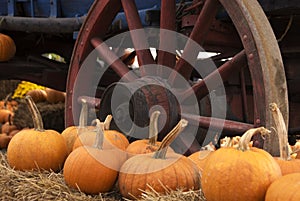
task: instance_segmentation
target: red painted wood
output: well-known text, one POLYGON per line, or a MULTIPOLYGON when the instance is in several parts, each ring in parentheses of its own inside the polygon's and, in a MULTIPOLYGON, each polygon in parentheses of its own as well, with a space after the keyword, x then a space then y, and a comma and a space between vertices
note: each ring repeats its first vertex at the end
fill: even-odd
POLYGON ((192 86, 193 87, 189 89, 183 93, 182 100, 180 101, 184 102, 187 99, 193 94, 195 93, 198 99, 201 99, 206 96, 209 92, 206 86, 207 83, 208 85, 218 87, 219 81, 219 76, 221 76, 222 80, 225 81, 229 78, 232 72, 238 71, 247 64, 247 59, 244 51, 242 51, 236 55, 230 60, 226 62, 217 69, 200 81, 192 86))
POLYGON ((162 0, 161 3, 161 7, 160 26, 161 30, 160 35, 160 41, 158 55, 158 64, 163 66, 165 67, 162 67, 158 66, 158 74, 160 77, 167 78, 169 73, 165 68, 167 67, 172 68, 174 68, 176 63, 176 38, 174 34, 174 33, 167 32, 163 31, 166 30, 175 31, 176 11, 176 5, 174 0, 162 0), (162 51, 167 49, 171 50, 169 51, 171 52, 162 51))
MULTIPOLYGON (((195 25, 189 38, 200 45, 204 45, 203 44, 211 26, 213 21, 215 18, 217 11, 219 7, 219 4, 217 0, 206 0, 201 12, 198 17, 195 25)), ((179 72, 186 80, 189 80, 193 67, 189 64, 183 59, 179 59, 179 60, 176 65, 175 69, 177 73, 172 73, 169 78, 169 82, 172 84, 174 83, 179 72)), ((193 42, 187 42, 182 57, 185 58, 192 58, 196 59, 198 55, 198 52, 194 50, 193 46, 193 42)))
POLYGON ((189 114, 182 114, 182 118, 184 118, 188 120, 192 125, 199 126, 205 128, 209 128, 209 127, 217 129, 223 129, 223 133, 226 133, 227 136, 234 136, 242 134, 249 129, 254 127, 254 125, 235 121, 221 119, 210 117, 200 116, 189 114))
MULTIPOLYGON (((142 66, 149 64, 155 64, 154 60, 151 54, 147 40, 145 35, 142 30, 137 33, 138 32, 131 32, 131 38, 135 47, 138 60, 140 67, 140 71, 142 76, 149 75, 153 75, 155 72, 155 68, 153 69, 149 68, 145 68, 142 66)), ((143 28, 140 17, 139 16, 137 8, 134 1, 132 0, 121 0, 121 1, 127 21, 129 29, 130 30, 132 31, 137 29, 141 29, 143 28)))
POLYGON ((111 63, 110 67, 118 74, 123 81, 129 82, 134 80, 137 79, 137 76, 130 71, 127 65, 124 64, 121 59, 119 59, 117 55, 112 51, 109 48, 100 38, 96 37, 91 39, 91 43, 99 54, 100 54, 101 58, 105 60, 107 63, 111 63))

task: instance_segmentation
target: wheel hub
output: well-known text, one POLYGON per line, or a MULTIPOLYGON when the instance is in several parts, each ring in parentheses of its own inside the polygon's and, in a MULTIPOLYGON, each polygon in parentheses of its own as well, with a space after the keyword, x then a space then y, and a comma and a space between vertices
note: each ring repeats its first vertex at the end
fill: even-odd
POLYGON ((141 78, 129 83, 118 82, 110 85, 105 91, 102 97, 100 107, 100 119, 103 120, 108 114, 112 114, 113 118, 113 121, 110 128, 119 130, 128 136, 131 140, 144 138, 148 138, 148 130, 150 113, 156 110, 161 112, 158 125, 159 133, 158 140, 161 140, 176 124, 180 118, 180 109, 178 101, 170 89, 171 89, 165 81, 158 77, 149 77, 151 76, 141 78))

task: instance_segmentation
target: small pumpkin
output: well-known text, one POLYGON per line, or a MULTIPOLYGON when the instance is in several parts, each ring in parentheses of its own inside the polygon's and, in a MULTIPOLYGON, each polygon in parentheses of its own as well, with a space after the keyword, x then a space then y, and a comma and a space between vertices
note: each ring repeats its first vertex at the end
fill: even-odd
POLYGON ((229 147, 221 148, 211 153, 206 162, 206 164, 203 168, 201 182, 203 192, 205 197, 210 201, 241 200, 247 200, 264 201, 265 194, 270 184, 281 176, 281 171, 279 166, 273 157, 267 152, 262 149, 254 147, 249 147, 249 143, 253 135, 258 134, 265 135, 271 132, 263 127, 256 128, 250 129, 243 134, 240 140, 237 148, 229 147))
POLYGON ((8 145, 12 138, 12 136, 10 136, 5 133, 0 133, 0 149, 4 149, 8 147, 8 145))
POLYGON ((276 103, 271 103, 270 105, 270 109, 274 120, 275 128, 275 133, 277 133, 279 139, 279 143, 280 157, 275 157, 276 162, 278 163, 281 169, 282 175, 298 172, 300 173, 300 159, 295 159, 291 158, 290 154, 290 150, 288 142, 288 135, 286 126, 281 112, 278 107, 276 103))
POLYGON ((293 201, 299 201, 300 199, 300 191, 299 193, 300 185, 300 173, 290 173, 292 174, 285 175, 274 181, 269 187, 266 193, 265 201, 286 201, 284 200, 293 201))
POLYGON ((34 125, 34 129, 24 129, 19 132, 13 137, 8 146, 7 151, 7 159, 10 166, 17 170, 34 170, 38 169, 51 170, 57 172, 62 168, 67 155, 67 148, 66 143, 64 139, 61 134, 56 131, 52 130, 44 130, 41 116, 34 102, 30 96, 26 96, 25 99, 27 103, 32 116, 34 125))
POLYGON ((4 133, 8 134, 13 131, 18 129, 17 128, 17 127, 10 122, 8 122, 4 123, 1 127, 1 133, 4 133))
POLYGON ((189 159, 185 156, 172 152, 167 153, 167 150, 171 143, 179 134, 187 124, 186 120, 182 119, 168 135, 163 140, 160 146, 156 152, 152 153, 136 155, 128 159, 122 166, 120 170, 118 183, 119 185, 120 192, 125 198, 138 199, 144 191, 152 190, 160 194, 165 194, 170 190, 176 190, 180 189, 184 191, 193 189, 196 190, 200 188, 200 174, 196 165, 189 159))
POLYGON ((11 117, 12 118, 14 115, 15 114, 11 111, 7 109, 0 109, 0 123, 2 123, 2 124, 9 121, 11 117))
MULTIPOLYGON (((143 154, 155 152, 159 147, 161 143, 162 142, 157 141, 158 130, 157 126, 158 122, 157 123, 160 113, 159 111, 155 111, 151 114, 150 118, 149 129, 149 139, 142 139, 134 141, 131 143, 129 145, 126 149, 127 154, 128 152, 128 157, 131 157, 138 154, 143 154)), ((169 146, 168 151, 175 151, 170 147, 169 146)))
POLYGON ((9 60, 14 57, 14 56, 16 52, 16 46, 12 38, 9 36, 5 34, 0 33, 0 62, 8 61, 9 60))
POLYGON ((68 155, 73 149, 74 143, 80 133, 85 132, 87 128, 87 124, 88 108, 87 101, 84 99, 82 99, 81 102, 82 106, 79 119, 79 125, 77 126, 70 126, 63 130, 61 134, 64 138, 67 144, 68 151, 68 155))
MULTIPOLYGON (((105 139, 107 139, 104 143, 104 147, 106 148, 115 146, 116 147, 122 150, 126 150, 126 149, 129 144, 129 142, 127 138, 121 133, 117 131, 113 130, 109 130, 111 119, 112 121, 112 116, 108 114, 105 120, 101 125, 103 127, 104 131, 104 135, 105 139)), ((93 145, 94 142, 96 137, 96 131, 91 128, 90 128, 84 132, 80 133, 80 134, 76 139, 73 146, 73 150, 79 147, 84 145, 89 146, 93 145)))
POLYGON ((64 169, 63 173, 65 181, 69 186, 73 188, 78 189, 82 192, 89 194, 97 194, 106 192, 110 191, 113 187, 116 181, 118 176, 118 172, 122 164, 126 159, 126 153, 115 148, 104 149, 103 145, 103 141, 105 141, 103 131, 100 125, 100 121, 96 120, 97 124, 96 138, 93 146, 83 146, 79 147, 70 153, 66 160, 64 165, 64 169))
POLYGON ((45 90, 43 89, 34 89, 29 91, 25 94, 28 95, 30 95, 35 103, 39 102, 43 102, 46 101, 47 97, 47 94, 45 90))
POLYGON ((46 88, 45 90, 47 95, 46 98, 46 99, 49 103, 56 104, 54 103, 64 102, 65 100, 65 92, 63 92, 50 88, 46 88))

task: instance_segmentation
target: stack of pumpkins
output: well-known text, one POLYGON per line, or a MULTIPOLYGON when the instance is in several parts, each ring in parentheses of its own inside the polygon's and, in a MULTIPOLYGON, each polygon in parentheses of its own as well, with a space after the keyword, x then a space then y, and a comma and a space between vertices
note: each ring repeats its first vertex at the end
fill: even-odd
POLYGON ((300 185, 300 160, 290 157, 291 155, 288 142, 286 125, 279 109, 274 102, 270 106, 275 125, 274 131, 278 134, 279 142, 280 157, 274 157, 264 150, 253 147, 250 141, 252 136, 256 134, 267 135, 271 132, 264 127, 249 129, 238 141, 230 142, 229 146, 225 146, 217 150, 201 150, 188 157, 195 162, 202 174, 201 181, 202 189, 205 196, 208 201, 228 201, 237 200, 264 201, 284 200, 295 201, 300 200, 300 193, 297 192, 300 185))
POLYGON ((0 126, 1 124, 0 131, 0 149, 6 148, 11 139, 18 131, 17 127, 13 124, 13 121, 14 113, 18 106, 18 104, 17 102, 13 100, 9 101, 7 96, 7 98, 4 100, 0 101, 0 126))
POLYGON ((96 194, 110 191, 117 183, 121 194, 126 198, 135 199, 139 198, 144 191, 153 190, 163 194, 170 190, 196 190, 202 188, 204 194, 208 201, 237 200, 269 201, 278 200, 299 200, 299 194, 297 190, 299 186, 300 172, 299 159, 290 159, 288 151, 287 132, 282 116, 275 103, 270 106, 273 116, 277 133, 280 140, 281 157, 274 157, 264 150, 250 146, 251 137, 256 134, 267 135, 271 132, 263 127, 250 129, 241 137, 235 146, 223 147, 217 150, 209 148, 204 155, 202 150, 194 154, 202 157, 187 157, 176 153, 169 147, 172 142, 189 123, 183 118, 160 143, 156 141, 157 129, 157 122, 160 112, 153 112, 150 119, 149 139, 136 141, 130 144, 122 133, 109 129, 110 115, 103 123, 96 119, 91 126, 87 126, 86 116, 87 110, 87 102, 83 100, 79 126, 68 127, 62 134, 52 130, 44 130, 41 118, 32 98, 28 95, 27 101, 34 120, 35 129, 20 131, 11 141, 7 150, 8 164, 18 170, 46 169, 58 172, 63 169, 64 178, 67 185, 88 194, 96 194))
POLYGON ((34 122, 34 129, 23 130, 16 134, 8 146, 7 153, 8 164, 16 170, 50 170, 57 172, 62 170, 66 184, 71 187, 88 194, 97 194, 110 191, 117 183, 121 193, 125 198, 136 198, 141 196, 142 192, 152 189, 159 193, 165 193, 169 190, 188 190, 200 188, 200 173, 196 165, 191 160, 184 156, 176 153, 169 147, 172 142, 181 132, 187 125, 187 121, 182 118, 161 143, 156 141, 157 133, 157 123, 159 112, 154 112, 151 116, 149 133, 150 139, 135 141, 135 143, 130 144, 125 136, 120 132, 113 130, 109 130, 110 121, 112 117, 108 116, 104 122, 100 122, 97 118, 91 126, 87 126, 86 115, 87 117, 87 104, 85 100, 82 101, 82 109, 79 121, 79 126, 72 126, 65 129, 61 134, 53 130, 44 130, 43 123, 40 114, 33 100, 30 96, 26 96, 26 100, 31 111, 34 122))

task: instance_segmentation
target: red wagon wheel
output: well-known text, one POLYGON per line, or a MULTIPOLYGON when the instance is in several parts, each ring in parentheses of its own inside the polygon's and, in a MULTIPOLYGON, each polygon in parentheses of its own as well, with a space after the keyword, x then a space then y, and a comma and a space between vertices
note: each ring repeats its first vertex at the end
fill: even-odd
MULTIPOLYGON (((176 44, 169 35, 162 31, 159 36, 161 49, 157 52, 157 56, 154 60, 147 45, 144 34, 134 34, 134 30, 142 30, 143 26, 135 1, 130 0, 103 0, 94 2, 82 27, 75 45, 68 76, 66 110, 66 125, 72 125, 77 118, 80 105, 76 100, 92 87, 91 83, 96 71, 84 72, 84 82, 78 83, 78 74, 89 55, 96 47, 98 52, 110 65, 110 69, 119 77, 123 79, 120 86, 125 92, 133 88, 136 92, 125 107, 130 107, 130 112, 126 118, 130 118, 140 126, 146 124, 148 117, 147 113, 154 104, 162 106, 166 116, 162 130, 162 135, 170 129, 181 118, 186 118, 190 125, 197 128, 196 140, 187 145, 192 152, 198 143, 203 143, 205 136, 213 133, 203 134, 202 129, 212 128, 221 129, 223 135, 239 135, 249 128, 263 126, 269 128, 273 125, 269 108, 270 102, 275 102, 280 108, 288 124, 288 106, 287 89, 284 70, 280 52, 272 30, 266 17, 257 0, 195 0, 187 4, 176 4, 176 0, 161 0, 159 29, 183 33, 195 43, 204 47, 206 51, 218 53, 210 58, 218 68, 204 76, 196 73, 192 65, 188 63, 186 58, 198 59, 199 51, 195 51, 194 46, 187 42, 182 50, 182 54, 177 63, 175 55, 163 50, 164 45, 176 44), (112 27, 113 21, 122 8, 124 12, 130 33, 132 46, 135 50, 140 67, 138 75, 133 73, 112 50, 102 42, 117 34, 112 27), (219 76, 223 79, 222 84, 226 93, 226 118, 212 117, 211 90, 208 83, 213 83, 219 76), (200 111, 198 115, 179 110, 177 106, 186 105, 190 96, 196 97, 200 111), (180 76, 191 84, 191 88, 184 89, 177 83, 180 76), (167 70, 159 66, 169 66, 167 70), (154 64, 160 64, 155 67, 148 67, 154 64), (195 82, 193 78, 200 78, 195 82), (202 104, 208 100, 209 104, 202 104), (137 47, 141 44, 144 48, 137 47)), ((114 88, 119 84, 113 84, 108 87, 102 96, 100 111, 100 117, 112 112, 120 115, 123 111, 114 111, 113 105, 110 101, 114 88)), ((279 153, 273 146, 277 139, 270 135, 264 140, 264 148, 275 156, 279 153)), ((100 80, 107 86, 115 81, 105 76, 100 80)), ((212 94, 218 97, 218 85, 216 85, 216 94, 212 94)), ((119 115, 119 121, 127 121, 119 115)), ((132 132, 132 124, 126 130, 132 132)), ((123 96, 129 96, 124 92, 123 96)), ((123 102, 115 104, 122 105, 123 102)))

